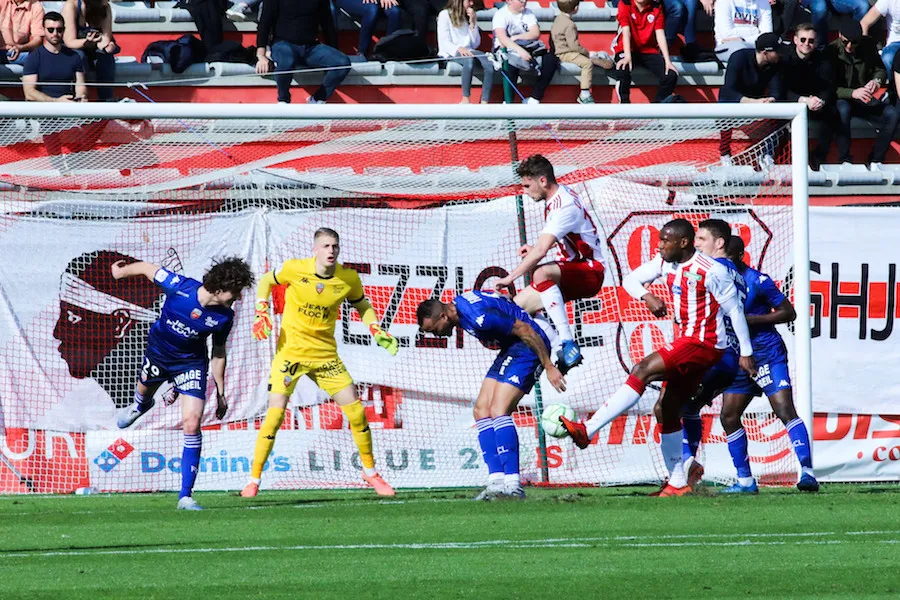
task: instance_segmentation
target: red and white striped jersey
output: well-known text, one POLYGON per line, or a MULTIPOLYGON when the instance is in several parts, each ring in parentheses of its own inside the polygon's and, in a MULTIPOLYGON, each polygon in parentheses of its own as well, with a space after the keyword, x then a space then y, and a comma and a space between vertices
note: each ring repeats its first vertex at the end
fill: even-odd
POLYGON ((664 261, 659 254, 630 273, 623 281, 623 286, 631 296, 639 299, 648 292, 644 286, 660 277, 664 277, 671 292, 673 317, 676 329, 676 337, 691 337, 724 350, 728 346, 724 317, 738 302, 736 287, 725 266, 707 255, 695 251, 692 257, 684 263, 669 263, 664 261))
POLYGON ((598 231, 582 201, 568 186, 560 185, 556 193, 546 201, 545 212, 545 226, 539 235, 548 234, 553 235, 557 240, 556 260, 565 262, 580 261, 599 262, 605 266, 604 240, 599 236, 598 231))

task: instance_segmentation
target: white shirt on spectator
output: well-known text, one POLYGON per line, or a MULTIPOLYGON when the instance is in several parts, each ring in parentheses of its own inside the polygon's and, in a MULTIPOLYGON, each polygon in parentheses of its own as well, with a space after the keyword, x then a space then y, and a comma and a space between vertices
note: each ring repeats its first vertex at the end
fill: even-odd
POLYGON ((481 40, 481 33, 478 27, 470 27, 469 22, 465 20, 460 27, 454 27, 450 19, 449 11, 445 9, 438 14, 437 21, 438 53, 440 57, 447 58, 456 56, 459 48, 477 49, 481 40))
POLYGON ((760 34, 773 31, 771 6, 767 0, 715 0, 715 15, 714 32, 717 44, 721 44, 723 40, 730 38, 740 38, 747 42, 754 43, 760 34))
MULTIPOLYGON (((537 25, 538 21, 534 12, 526 8, 520 14, 512 14, 506 5, 496 12, 492 20, 492 32, 502 28, 510 37, 527 32, 530 27, 537 25)), ((500 42, 495 34, 493 45, 494 49, 500 48, 500 42)))
POLYGON ((878 0, 874 6, 885 18, 887 30, 887 35, 886 46, 900 41, 900 19, 895 18, 900 16, 900 0, 878 0))

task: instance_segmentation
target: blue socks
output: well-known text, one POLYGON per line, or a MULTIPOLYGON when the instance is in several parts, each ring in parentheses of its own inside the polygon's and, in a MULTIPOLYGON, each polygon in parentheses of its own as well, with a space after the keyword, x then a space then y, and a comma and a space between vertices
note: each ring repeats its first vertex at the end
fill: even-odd
POLYGON ((507 475, 519 475, 519 444, 518 435, 512 417, 508 415, 493 418, 493 426, 496 443, 497 455, 503 467, 503 472, 507 475))
POLYGON ((798 417, 788 422, 785 426, 792 443, 793 448, 801 467, 808 469, 812 468, 808 431, 802 420, 798 417))
POLYGON ((202 441, 202 432, 194 435, 185 434, 183 451, 181 464, 182 484, 179 499, 186 496, 191 496, 193 487, 198 473, 202 441))
POLYGON ((737 472, 738 477, 752 477, 748 452, 748 443, 745 430, 742 428, 726 436, 728 449, 737 472))
POLYGON ((699 414, 688 414, 682 416, 683 444, 682 452, 683 456, 683 461, 687 462, 688 458, 695 457, 698 451, 702 436, 702 431, 703 427, 702 420, 699 414))
POLYGON ((497 446, 492 418, 486 417, 476 421, 476 426, 478 433, 478 439, 482 452, 482 456, 490 474, 503 472, 503 467, 497 453, 497 446))

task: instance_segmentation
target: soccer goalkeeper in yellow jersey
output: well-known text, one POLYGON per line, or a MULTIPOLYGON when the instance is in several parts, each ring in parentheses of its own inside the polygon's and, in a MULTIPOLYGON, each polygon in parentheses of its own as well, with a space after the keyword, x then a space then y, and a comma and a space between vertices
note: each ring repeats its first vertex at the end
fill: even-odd
POLYGON ((273 284, 289 284, 276 353, 271 368, 268 409, 256 442, 250 480, 241 493, 244 498, 257 495, 264 465, 273 447, 276 434, 282 424, 289 399, 299 378, 305 374, 332 397, 346 415, 363 467, 362 479, 372 486, 378 495, 393 496, 395 492, 375 470, 371 432, 352 378, 338 355, 334 331, 341 304, 346 299, 352 304, 370 330, 376 342, 393 356, 398 351, 398 340, 380 328, 375 312, 366 298, 358 273, 337 263, 340 248, 338 232, 322 227, 315 232, 312 258, 289 260, 261 277, 258 287, 253 333, 257 340, 267 339, 272 330, 268 300, 273 284))

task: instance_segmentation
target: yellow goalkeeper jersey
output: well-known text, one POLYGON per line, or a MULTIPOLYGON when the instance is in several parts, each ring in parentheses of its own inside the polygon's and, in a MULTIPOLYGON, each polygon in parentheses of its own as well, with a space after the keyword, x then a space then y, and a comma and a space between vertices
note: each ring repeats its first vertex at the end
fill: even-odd
POLYGON ((277 347, 278 351, 285 349, 293 354, 296 360, 318 360, 337 356, 337 347, 334 331, 341 304, 345 299, 354 304, 365 297, 359 274, 355 271, 337 263, 334 274, 330 277, 317 276, 314 258, 288 260, 273 272, 276 282, 280 284, 289 284, 286 294, 285 305, 277 347))

